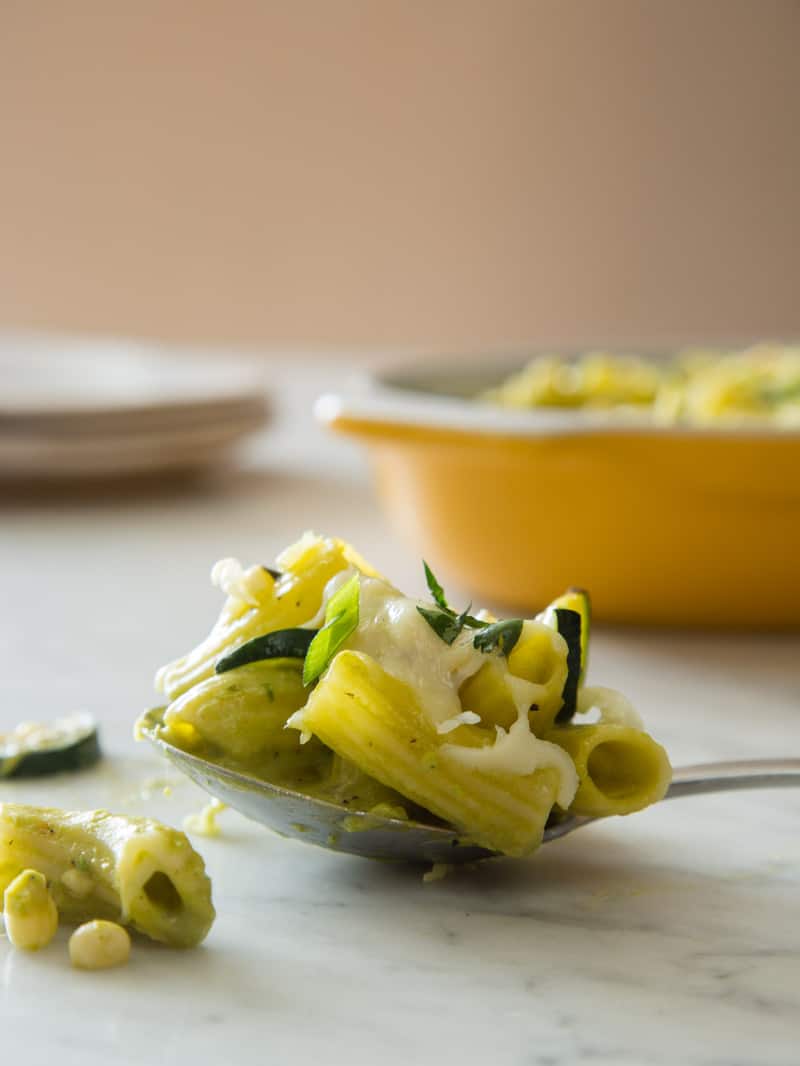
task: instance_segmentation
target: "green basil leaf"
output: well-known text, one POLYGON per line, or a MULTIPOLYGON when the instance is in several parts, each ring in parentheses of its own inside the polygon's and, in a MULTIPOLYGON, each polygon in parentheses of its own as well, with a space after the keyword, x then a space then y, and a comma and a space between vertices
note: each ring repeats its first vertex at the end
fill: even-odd
POLYGON ((462 626, 455 615, 439 610, 435 610, 417 606, 418 611, 436 633, 446 644, 451 645, 461 630, 462 626))
POLYGON ((510 619, 487 625, 478 632, 473 639, 473 647, 485 653, 498 649, 501 653, 507 657, 513 649, 520 637, 523 625, 523 619, 510 619))
POLYGON ((449 606, 443 589, 425 560, 423 560, 424 571, 428 588, 435 603, 445 612, 454 615, 455 613, 449 606))
MULTIPOLYGON (((465 625, 471 628, 479 629, 485 627, 488 623, 469 615, 470 606, 459 615, 448 605, 444 591, 427 563, 423 559, 423 563, 427 584, 433 599, 442 612, 454 619, 458 618, 460 622, 458 632, 465 625)), ((435 623, 434 628, 444 623, 435 623)))
POLYGON ((305 658, 303 672, 303 682, 307 687, 322 674, 345 641, 357 627, 359 622, 359 603, 360 583, 359 574, 355 573, 331 598, 326 606, 325 623, 311 642, 305 658))
MULTIPOLYGON (((471 607, 471 603, 461 614, 457 615, 450 611, 446 612, 417 606, 417 610, 445 643, 451 646, 466 625, 471 625, 476 622, 468 613, 471 607)), ((478 622, 479 627, 486 623, 478 622)))
MULTIPOLYGON (((471 603, 456 617, 455 622, 458 628, 458 632, 459 634, 466 624, 472 628, 478 620, 473 618, 469 613, 473 604, 471 603)), ((479 627, 484 624, 478 622, 479 627)))
POLYGON ((312 642, 318 631, 314 629, 291 628, 272 632, 253 638, 219 659, 215 665, 215 673, 220 674, 252 662, 277 658, 291 658, 304 659, 312 642))

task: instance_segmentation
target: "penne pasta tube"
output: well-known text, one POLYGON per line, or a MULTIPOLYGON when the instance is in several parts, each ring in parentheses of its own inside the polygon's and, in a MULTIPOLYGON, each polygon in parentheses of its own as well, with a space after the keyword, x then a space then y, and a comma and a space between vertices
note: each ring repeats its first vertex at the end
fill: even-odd
POLYGON ((523 623, 521 635, 508 658, 508 670, 497 659, 488 659, 475 674, 471 675, 459 688, 459 698, 464 709, 478 714, 483 725, 510 728, 517 718, 517 706, 510 686, 515 684, 515 679, 529 683, 529 719, 531 730, 539 737, 551 728, 562 705, 562 695, 567 675, 567 648, 563 637, 550 626, 534 620, 528 620, 523 623))
POLYGON ((567 677, 567 646, 563 637, 552 627, 536 620, 526 620, 520 638, 508 658, 508 668, 513 675, 539 686, 539 693, 536 698, 536 709, 530 711, 529 718, 532 731, 538 736, 543 736, 552 725, 562 706, 562 695, 567 677))
POLYGON ((302 683, 302 661, 272 659, 252 663, 219 675, 212 675, 182 694, 167 707, 159 734, 165 740, 190 751, 204 750, 210 754, 252 760, 271 749, 282 751, 299 749, 299 740, 295 732, 284 729, 287 718, 306 702, 307 692, 302 683))
POLYGON ((37 870, 46 878, 61 918, 76 923, 101 918, 128 925, 153 939, 177 947, 193 947, 204 939, 215 918, 210 885, 202 860, 183 833, 146 818, 128 818, 103 811, 75 812, 5 803, 0 805, 0 889, 4 889, 25 869, 37 870))
POLYGON ((172 701, 194 685, 212 675, 217 658, 249 640, 264 633, 304 625, 319 612, 327 582, 336 574, 352 565, 353 553, 345 543, 333 538, 305 537, 277 560, 284 563, 286 569, 257 606, 243 604, 237 600, 234 605, 228 600, 217 622, 206 639, 186 655, 161 668, 156 677, 156 688, 172 701))
POLYGON ((596 816, 629 814, 664 798, 671 779, 671 769, 666 751, 647 734, 627 725, 602 723, 556 727, 546 734, 546 739, 562 747, 573 759, 580 781, 570 809, 573 814, 596 816))
POLYGON ((510 855, 523 856, 538 847, 560 783, 559 770, 547 766, 527 775, 481 770, 460 762, 443 749, 461 746, 475 749, 493 743, 494 731, 463 724, 443 738, 438 734, 408 686, 388 674, 369 656, 355 652, 340 652, 305 706, 288 724, 317 735, 325 744, 375 778, 466 833, 469 839, 487 848, 510 855))
POLYGON ((459 697, 462 707, 479 715, 482 723, 487 726, 498 725, 507 729, 513 724, 517 717, 517 708, 505 680, 504 673, 496 659, 489 658, 478 671, 463 682, 459 689, 459 697))

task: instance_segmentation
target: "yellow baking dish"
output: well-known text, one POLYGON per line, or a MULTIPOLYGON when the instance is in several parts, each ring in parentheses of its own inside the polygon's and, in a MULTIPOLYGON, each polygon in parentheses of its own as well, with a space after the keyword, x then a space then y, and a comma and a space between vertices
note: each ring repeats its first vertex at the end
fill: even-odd
POLYGON ((795 429, 659 426, 639 416, 556 409, 518 411, 496 408, 469 398, 502 376, 500 371, 457 371, 451 363, 440 368, 378 374, 348 395, 324 396, 317 402, 317 416, 333 430, 354 436, 367 445, 387 511, 438 572, 458 580, 479 602, 534 611, 573 584, 590 588, 597 618, 613 622, 751 628, 800 627, 800 431, 795 429))

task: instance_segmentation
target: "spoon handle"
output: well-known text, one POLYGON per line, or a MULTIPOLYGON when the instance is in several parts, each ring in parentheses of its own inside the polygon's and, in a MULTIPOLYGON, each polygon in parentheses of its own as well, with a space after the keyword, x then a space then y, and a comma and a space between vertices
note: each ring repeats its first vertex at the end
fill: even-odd
POLYGON ((748 760, 699 764, 677 768, 673 771, 673 779, 667 794, 666 799, 712 792, 771 787, 800 786, 800 758, 748 760))

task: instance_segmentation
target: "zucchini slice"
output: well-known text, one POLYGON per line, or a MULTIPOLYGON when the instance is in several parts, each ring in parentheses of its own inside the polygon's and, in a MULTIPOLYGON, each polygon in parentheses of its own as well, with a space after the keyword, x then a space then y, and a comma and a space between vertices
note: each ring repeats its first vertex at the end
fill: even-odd
POLYGON ((577 612, 580 616, 581 622, 581 637, 580 641, 581 661, 579 682, 584 683, 588 664, 589 644, 591 625, 591 602, 589 594, 586 590, 574 587, 569 589, 550 604, 543 613, 543 620, 553 625, 550 615, 554 610, 562 608, 577 612))
POLYGON ((564 724, 572 718, 576 711, 578 690, 581 675, 582 655, 582 619, 579 613, 571 609, 556 607, 553 612, 557 629, 567 644, 567 675, 562 693, 562 706, 555 718, 556 724, 564 724))
POLYGON ((290 628, 267 633, 251 639, 219 659, 215 666, 215 673, 220 674, 252 662, 278 658, 291 658, 304 660, 309 647, 318 630, 314 629, 290 628))
POLYGON ((97 727, 92 716, 83 711, 45 723, 22 722, 12 733, 0 735, 0 778, 41 776, 66 771, 74 771, 91 766, 101 758, 97 727))

